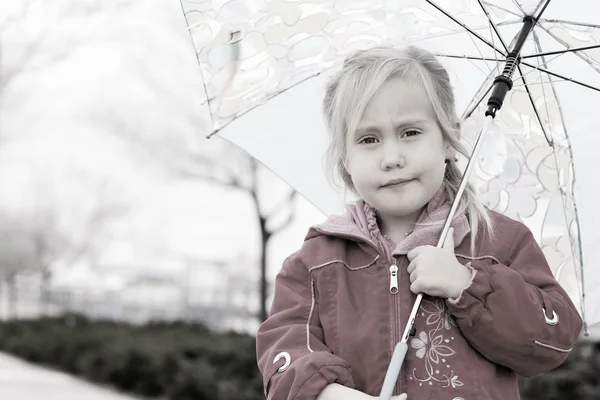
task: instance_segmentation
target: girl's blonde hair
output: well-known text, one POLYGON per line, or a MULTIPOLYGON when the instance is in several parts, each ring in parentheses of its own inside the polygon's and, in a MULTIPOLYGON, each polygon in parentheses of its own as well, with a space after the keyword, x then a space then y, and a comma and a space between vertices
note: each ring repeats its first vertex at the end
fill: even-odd
MULTIPOLYGON (((411 46, 400 49, 389 47, 378 47, 363 51, 356 52, 347 57, 341 70, 328 83, 323 103, 323 110, 326 124, 330 135, 330 139, 325 161, 329 181, 337 187, 336 176, 342 177, 343 185, 358 195, 348 172, 345 167, 347 134, 356 130, 367 105, 384 83, 395 78, 405 79, 422 85, 431 103, 445 142, 468 158, 469 154, 460 141, 460 122, 456 113, 454 95, 448 73, 432 53, 418 47, 411 46)), ((469 183, 466 187, 459 204, 457 215, 464 212, 469 220, 471 231, 471 250, 474 250, 475 238, 481 229, 493 237, 493 228, 490 214, 477 197, 474 187, 469 183)), ((447 161, 444 183, 448 200, 453 202, 463 175, 453 159, 447 161)))

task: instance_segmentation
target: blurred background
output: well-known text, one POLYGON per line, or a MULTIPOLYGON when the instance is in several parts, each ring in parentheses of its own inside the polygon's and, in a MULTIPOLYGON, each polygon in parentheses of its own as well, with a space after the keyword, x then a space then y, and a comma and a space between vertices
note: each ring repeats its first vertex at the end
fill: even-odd
MULTIPOLYGON (((255 364, 254 333, 267 315, 272 293, 271 284, 285 257, 299 247, 308 227, 323 220, 322 214, 266 169, 220 138, 206 139, 209 123, 197 62, 179 1, 81 0, 22 0, 0 3, 0 352, 0 399, 59 398, 85 398, 238 399, 263 399, 262 381, 255 364), (53 372, 59 370, 83 379, 73 381, 53 372)), ((600 336, 595 328, 590 338, 583 338, 564 366, 543 376, 521 382, 524 399, 600 398, 600 336)))

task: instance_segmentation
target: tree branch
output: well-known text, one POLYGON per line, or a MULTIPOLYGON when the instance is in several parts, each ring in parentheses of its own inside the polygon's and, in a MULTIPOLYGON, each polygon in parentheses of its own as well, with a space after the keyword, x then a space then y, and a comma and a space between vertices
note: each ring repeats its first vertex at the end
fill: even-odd
POLYGON ((271 235, 275 235, 279 233, 284 229, 294 220, 296 212, 295 209, 291 209, 289 214, 285 221, 275 228, 269 231, 271 235))
POLYGON ((292 189, 287 196, 286 196, 272 209, 270 214, 267 217, 267 219, 271 219, 273 218, 280 213, 285 206, 290 205, 293 201, 297 194, 296 190, 292 189))

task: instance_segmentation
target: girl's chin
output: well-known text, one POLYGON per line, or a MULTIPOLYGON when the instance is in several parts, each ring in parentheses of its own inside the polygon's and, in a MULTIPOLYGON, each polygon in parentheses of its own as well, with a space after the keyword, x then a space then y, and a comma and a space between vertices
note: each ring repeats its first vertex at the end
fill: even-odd
POLYGON ((397 204, 390 204, 386 201, 387 202, 381 202, 374 206, 380 213, 390 217, 397 218, 401 218, 414 217, 416 213, 420 213, 422 208, 415 208, 413 204, 413 206, 409 206, 403 207, 397 204))

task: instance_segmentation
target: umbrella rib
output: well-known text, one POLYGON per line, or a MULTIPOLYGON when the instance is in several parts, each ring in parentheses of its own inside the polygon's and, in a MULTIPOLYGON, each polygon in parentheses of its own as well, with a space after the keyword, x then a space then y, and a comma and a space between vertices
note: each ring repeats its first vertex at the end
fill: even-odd
MULTIPOLYGON (((582 281, 584 272, 583 259, 583 252, 581 242, 581 236, 579 215, 574 190, 576 180, 576 175, 574 161, 574 157, 569 134, 561 102, 555 87, 553 79, 549 75, 548 79, 558 107, 560 119, 568 146, 566 147, 573 164, 571 169, 573 178, 571 188, 571 197, 573 204, 575 221, 577 226, 577 230, 578 240, 577 241, 579 257, 579 266, 581 271, 582 281)), ((578 281, 580 291, 582 295, 581 300, 581 306, 584 322, 585 320, 585 305, 583 299, 585 295, 585 287, 578 281)), ((534 41, 538 50, 541 52, 542 48, 537 34, 534 30, 533 35, 534 41)), ((547 66, 546 58, 542 55, 541 57, 543 65, 547 66)), ((568 226, 567 230, 569 237, 571 236, 570 229, 568 226)), ((567 220, 566 211, 566 207, 564 207, 565 211, 565 220, 567 220)))
MULTIPOLYGON (((202 85, 206 96, 206 102, 211 120, 211 125, 214 125, 215 119, 214 121, 214 116, 213 111, 211 106, 210 97, 208 93, 208 89, 204 77, 204 72, 201 65, 198 50, 197 52, 191 31, 188 26, 188 34, 189 40, 192 46, 200 72, 200 77, 202 81, 202 85)), ((180 7, 185 17, 186 13, 182 3, 180 1, 180 7)), ((187 20, 186 23, 187 25, 187 20)))
POLYGON ((514 5, 524 14, 522 15, 526 15, 526 13, 522 6, 515 0, 511 0, 514 5))
MULTIPOLYGON (((567 48, 567 51, 570 47, 569 44, 565 42, 554 34, 548 29, 544 26, 542 24, 538 24, 538 26, 559 43, 567 48)), ((574 52, 575 55, 586 62, 595 70, 600 73, 600 68, 597 67, 593 65, 590 61, 588 56, 587 55, 576 52, 574 52)))
POLYGON ((481 103, 491 91, 493 89, 493 85, 488 85, 488 82, 490 82, 494 76, 492 71, 482 83, 475 96, 469 105, 462 114, 461 119, 463 121, 471 116, 474 111, 481 103), (488 86, 487 87, 487 91, 483 92, 484 87, 488 86), (478 98, 477 93, 481 93, 482 93, 478 98))
POLYGON ((470 28, 465 24, 461 22, 444 9, 431 0, 426 0, 427 4, 428 3, 439 11, 458 24, 474 36, 486 44, 497 52, 506 57, 506 54, 495 46, 495 45, 491 43, 486 39, 470 28))
POLYGON ((491 3, 487 1, 483 0, 483 3, 490 7, 498 9, 503 11, 514 16, 521 18, 523 18, 523 15, 518 14, 515 12, 508 9, 491 3))
POLYGON ((549 52, 545 52, 541 53, 527 55, 520 57, 523 59, 531 58, 536 57, 542 57, 551 55, 562 54, 570 52, 575 52, 588 50, 598 48, 600 48, 600 45, 592 45, 588 46, 573 48, 568 48, 568 49, 549 52))
MULTIPOLYGON (((535 18, 536 23, 540 19, 542 15, 545 11, 549 4, 551 0, 547 0, 545 4, 543 6, 541 10, 537 15, 535 18)), ((538 3, 538 5, 533 14, 535 15, 538 10, 542 4, 543 0, 538 3)))
MULTIPOLYGON (((465 110, 460 119, 464 121, 467 118, 471 116, 471 115, 479 105, 492 90, 494 86, 493 84, 489 85, 487 84, 494 79, 493 72, 491 72, 488 76, 482 83, 480 87, 476 93, 482 93, 485 86, 488 85, 487 90, 483 93, 479 99, 477 98, 477 94, 471 102, 469 106, 465 110)), ((518 35, 512 39, 510 46, 513 47, 517 39, 518 35)))
POLYGON ((600 28, 600 24, 593 24, 583 23, 575 21, 566 20, 558 19, 540 19, 539 22, 559 23, 564 24, 579 26, 594 28, 600 28))
POLYGON ((554 144, 551 138, 550 139, 546 130, 532 95, 529 89, 528 84, 522 71, 520 65, 517 65, 522 80, 528 96, 534 110, 536 116, 541 128, 547 142, 549 146, 553 147, 554 144))
POLYGON ((532 64, 522 61, 521 60, 521 64, 525 65, 535 70, 538 70, 559 78, 576 84, 593 90, 598 91, 600 92, 600 89, 598 88, 571 78, 565 76, 548 70, 544 68, 532 65, 532 64))
MULTIPOLYGON (((536 85, 544 84, 546 82, 532 82, 528 83, 528 87, 529 85, 530 87, 536 85)), ((513 88, 516 87, 522 87, 526 85, 522 84, 513 84, 513 88)), ((556 80, 553 82, 565 82, 565 80, 559 79, 560 80, 556 80)), ((531 73, 529 72, 524 75, 526 76, 531 73)))
MULTIPOLYGON (((464 55, 452 54, 439 53, 435 53, 435 56, 450 58, 465 59, 469 60, 484 61, 492 61, 496 61, 485 57, 477 56, 464 55)), ((499 60, 503 62, 506 60, 499 60)))
POLYGON ((494 24, 488 11, 481 0, 477 0, 480 6, 487 18, 491 27, 494 31, 499 39, 501 43, 504 48, 505 52, 509 53, 509 50, 505 42, 499 32, 495 24, 494 24))

